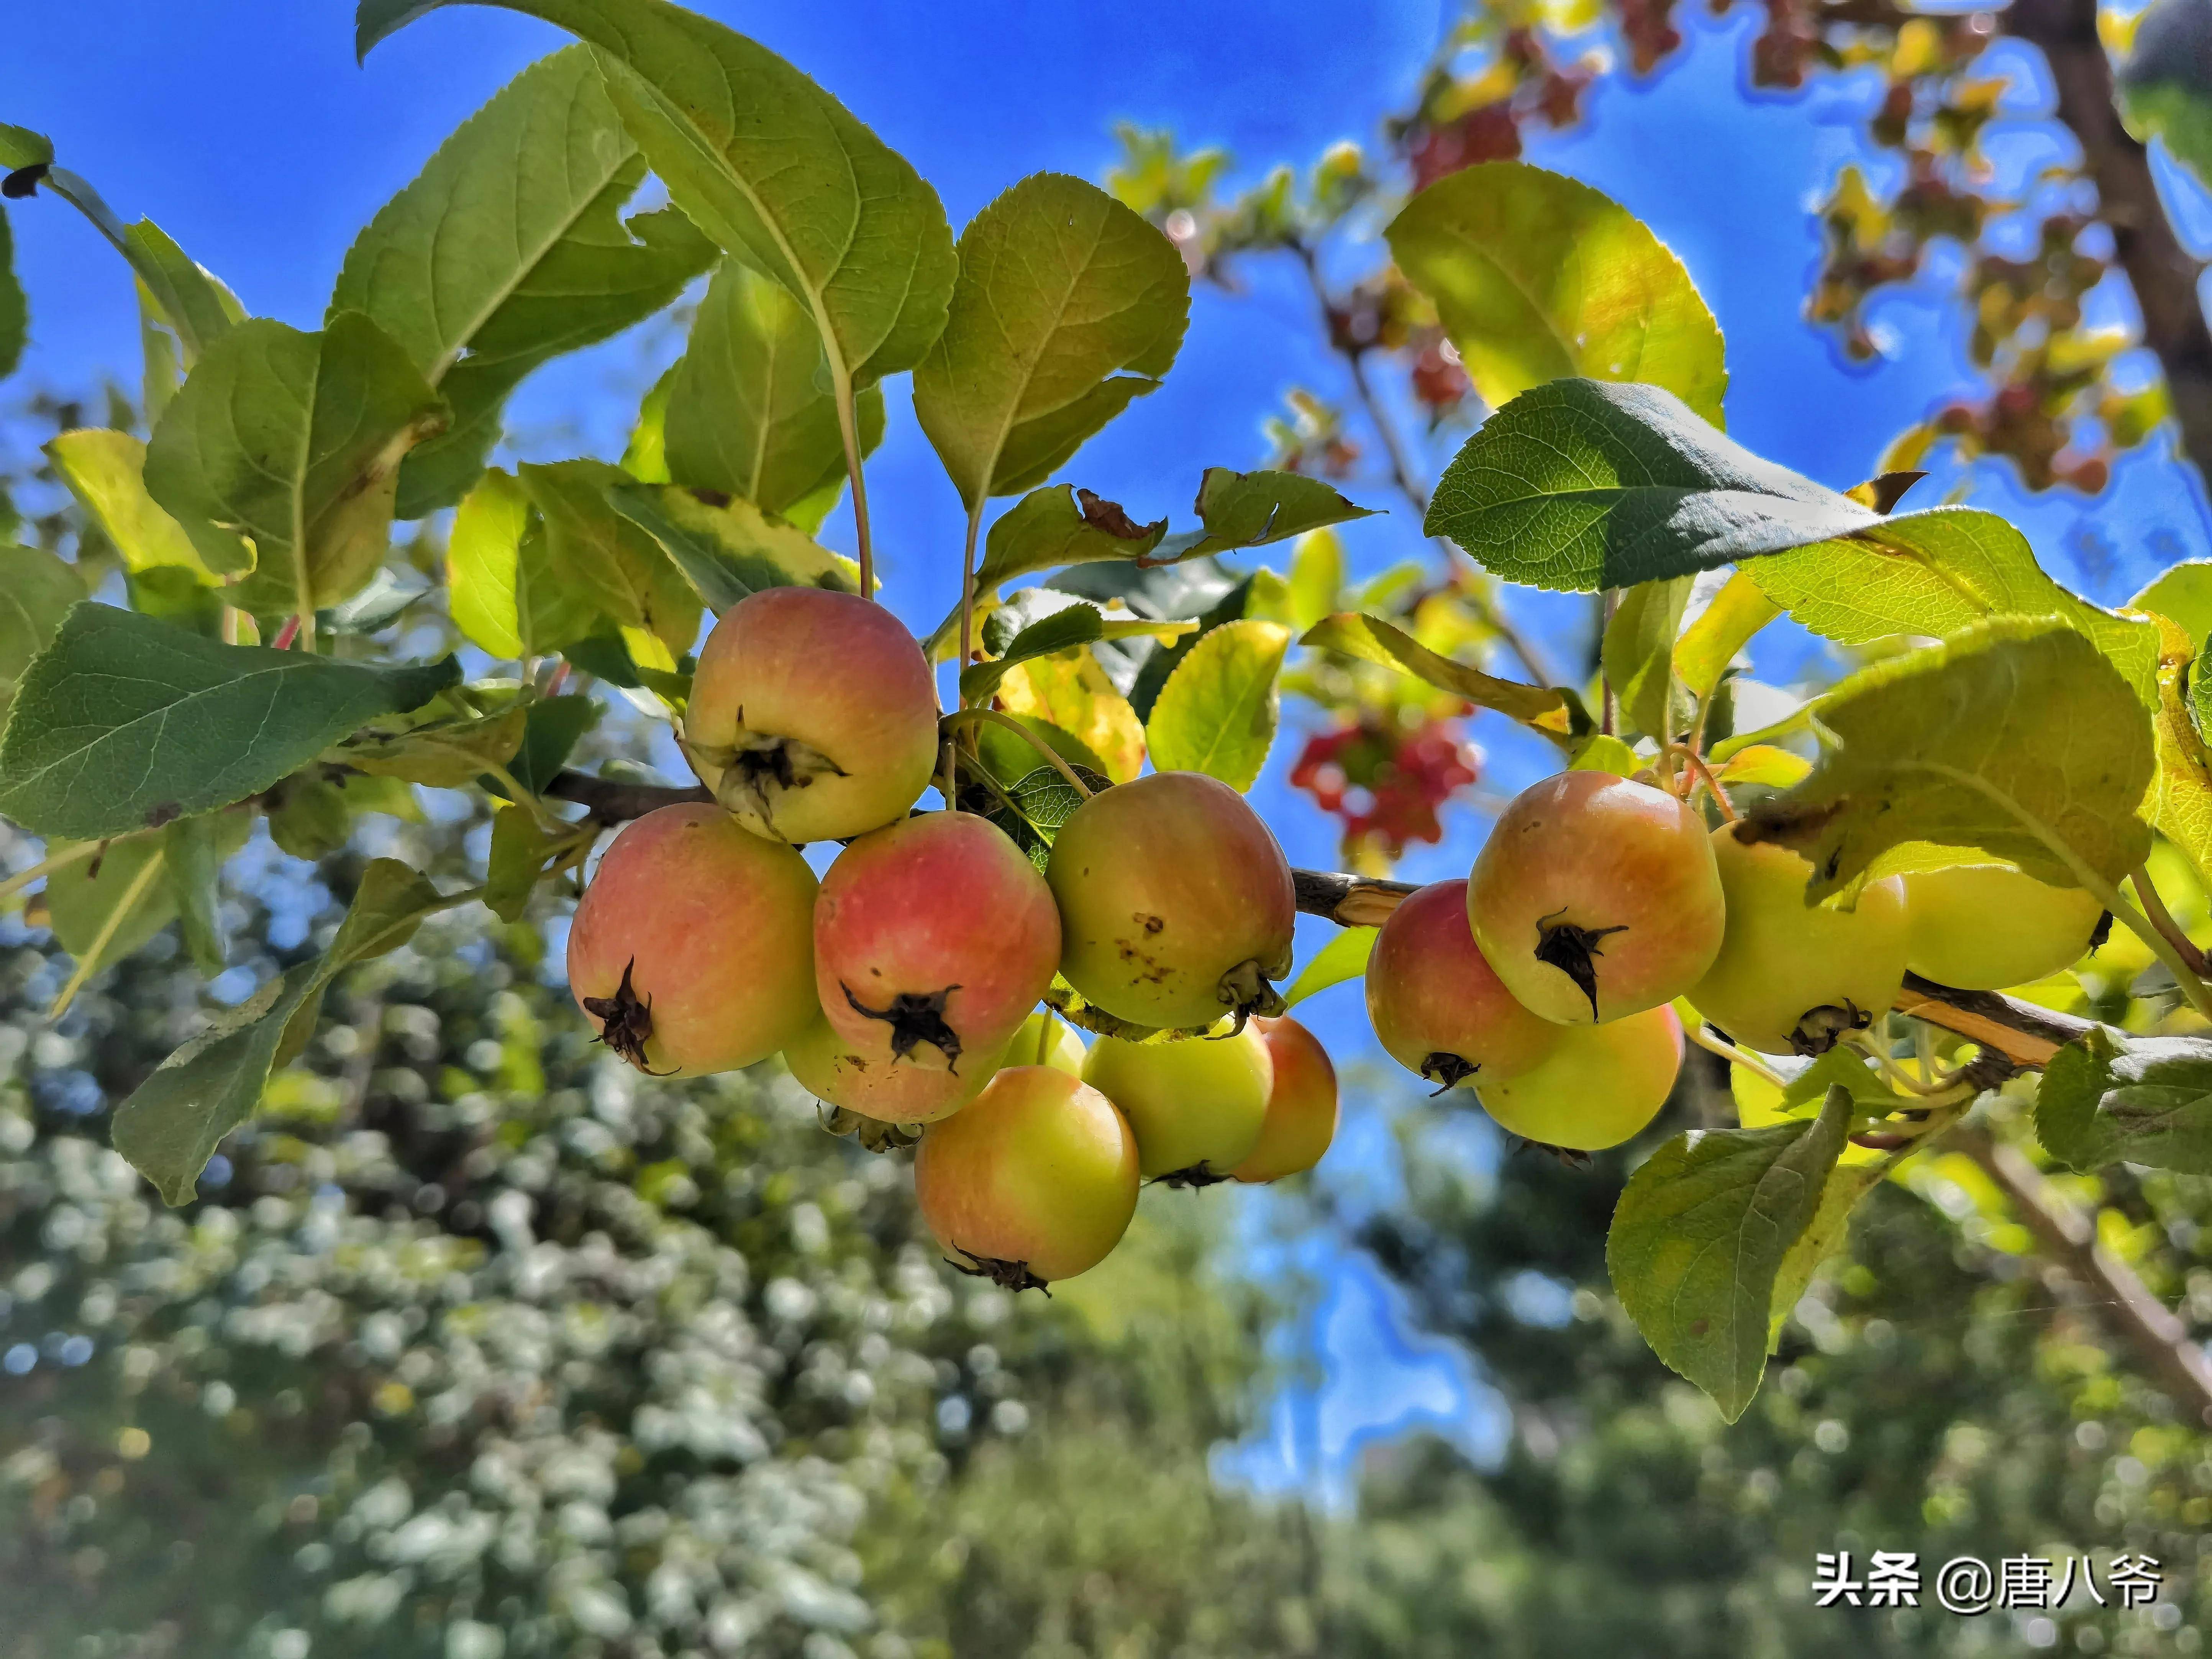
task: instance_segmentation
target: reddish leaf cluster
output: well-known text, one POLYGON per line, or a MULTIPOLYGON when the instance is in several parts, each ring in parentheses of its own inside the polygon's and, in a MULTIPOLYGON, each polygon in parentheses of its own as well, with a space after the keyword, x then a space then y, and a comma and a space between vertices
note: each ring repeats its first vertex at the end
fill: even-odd
POLYGON ((1457 720, 1429 720, 1408 730, 1387 716, 1369 712, 1355 721, 1309 739, 1289 777, 1293 787, 1308 791, 1322 810, 1340 818, 1346 858, 1367 850, 1395 860, 1412 842, 1436 843, 1443 839, 1437 809, 1454 794, 1478 781, 1481 753, 1465 738, 1457 720))

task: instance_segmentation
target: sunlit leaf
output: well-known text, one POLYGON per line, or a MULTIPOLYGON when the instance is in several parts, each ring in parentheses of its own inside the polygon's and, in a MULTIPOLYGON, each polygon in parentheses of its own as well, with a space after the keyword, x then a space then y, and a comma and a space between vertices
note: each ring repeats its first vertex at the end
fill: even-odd
POLYGON ((619 469, 602 462, 581 459, 544 465, 523 465, 518 469, 520 488, 543 517, 547 535, 549 562, 555 580, 618 625, 647 629, 677 652, 689 651, 696 641, 702 614, 701 598, 652 534, 617 510, 610 493, 623 486, 642 491, 663 487, 636 485, 619 469))
POLYGON ((748 594, 775 586, 808 586, 848 592, 857 592, 857 571, 849 562, 823 548, 802 529, 764 514, 750 501, 735 498, 719 503, 679 486, 616 483, 606 492, 613 508, 651 536, 666 554, 701 601, 717 615, 748 594))
POLYGON ((1674 650, 1692 579, 1677 577, 1639 585, 1623 592, 1602 638, 1602 664, 1620 706, 1632 729, 1663 743, 1681 735, 1674 678, 1674 650))
POLYGON ((1364 975, 1381 929, 1362 927, 1342 929, 1305 963, 1283 994, 1286 1007, 1294 1007, 1307 999, 1336 985, 1364 975))
POLYGON ((1589 724, 1577 701, 1561 689, 1534 686, 1492 677, 1433 653, 1402 630, 1380 618, 1355 613, 1343 613, 1322 620, 1298 641, 1308 647, 1330 650, 1391 668, 1532 726, 1557 739, 1589 724))
POLYGON ((0 721, 3 721, 22 676, 30 663, 52 637, 70 608, 87 596, 78 572, 50 552, 33 549, 0 546, 0 721))
POLYGON ((100 527, 121 557, 127 570, 135 573, 165 566, 185 569, 209 584, 252 568, 255 560, 252 545, 210 525, 198 541, 149 494, 144 482, 147 446, 130 433, 104 428, 80 428, 59 434, 45 447, 57 474, 100 527))
POLYGON ((1000 685, 997 700, 1006 711, 1048 722, 1068 732, 1099 759, 1108 776, 1117 783, 1133 781, 1141 770, 1146 754, 1144 730, 1126 698, 1115 690, 1089 647, 1024 662, 1008 673, 1000 685))
POLYGON ((1246 618, 1223 625, 1202 636, 1170 676, 1153 706, 1145 732, 1153 763, 1158 769, 1197 771, 1218 778, 1242 793, 1256 782, 1276 732, 1279 701, 1277 681, 1291 632, 1279 623, 1246 618))

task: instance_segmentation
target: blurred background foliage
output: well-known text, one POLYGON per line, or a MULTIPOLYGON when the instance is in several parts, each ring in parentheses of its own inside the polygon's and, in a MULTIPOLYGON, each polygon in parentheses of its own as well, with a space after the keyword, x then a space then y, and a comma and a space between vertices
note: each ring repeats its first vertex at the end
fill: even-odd
MULTIPOLYGON (((1470 1113, 1358 1075, 1353 1091, 1389 1116, 1400 1191, 1330 1175, 1267 1197, 1148 1192, 1129 1246, 1050 1298, 1008 1297, 937 1264, 895 1163, 819 1132, 812 1103, 775 1070, 678 1086, 641 1079, 588 1042, 558 982, 555 904, 515 923, 457 914, 338 981, 311 1047, 182 1212, 166 1212, 107 1147, 107 1113, 210 1006, 173 934, 96 976, 58 1024, 44 1017, 71 967, 36 905, 0 926, 0 1656, 1018 1656, 1843 1655, 2197 1651, 2212 1607, 2212 1437, 2175 1404, 2069 1256, 2048 1250, 1973 1158, 1921 1159, 1877 1193, 1784 1328, 1772 1385, 1734 1429, 1650 1355, 1607 1288, 1604 1224, 1641 1152, 1723 1108, 1702 1069, 1643 1141, 1577 1170, 1507 1148, 1470 1113), (1370 1443, 1349 1492, 1256 1492, 1226 1467, 1297 1388, 1316 1290, 1263 1242, 1322 1231, 1366 1254, 1419 1325, 1460 1353, 1508 1426, 1493 1455, 1425 1433, 1370 1443), (1806 1587, 1817 1550, 1999 1555, 2148 1553, 2165 1565, 2164 1606, 2137 1614, 1817 1610, 1806 1587)), ((1873 349, 1869 297, 1938 263, 1960 273, 1956 300, 1981 383, 1898 437, 1892 459, 1997 457, 2029 488, 2091 491, 2171 413, 2196 461, 2198 310, 2172 307, 2126 190, 2149 169, 2066 91, 2093 8, 1917 17, 1874 0, 1770 0, 1744 71, 1746 96, 1784 95, 1827 74, 1879 79, 1867 131, 1905 180, 1881 193, 1854 167, 1832 180, 1806 312, 1850 354, 1873 349), (2017 187, 1978 148, 2002 82, 1990 53, 2007 36, 2049 51, 2080 158, 2017 187), (2094 325, 2082 297, 2118 269, 2139 296, 2136 327, 2094 325)), ((1269 432, 1276 464, 1425 495, 1427 452, 1483 412, 1434 318, 1395 273, 1342 251, 1408 189, 1577 122, 1598 79, 1663 73, 1682 42, 1668 0, 1491 4, 1468 11, 1382 142, 1228 193, 1231 158, 1132 130, 1113 186, 1224 285, 1251 258, 1297 261, 1344 379, 1292 392, 1269 432)), ((1347 862, 1382 872, 1484 785, 1459 709, 1401 678, 1310 662, 1287 684, 1328 718, 1291 775, 1341 825, 1347 862)), ((257 842, 230 904, 241 956, 216 1000, 311 953, 375 853, 460 879, 486 837, 451 795, 301 803, 286 848, 257 842)), ((1490 583, 1449 551, 1351 586, 1327 534, 1305 540, 1264 603, 1301 622, 1346 605, 1394 613, 1438 651, 1508 655, 1540 679, 1583 642, 1522 635, 1490 583)), ((2212 1191, 2199 1179, 2118 1171, 2044 1185, 2198 1335, 2212 1328, 2212 1191)), ((2053 1006, 2149 1030, 2179 1024, 2156 968, 2118 946, 2034 994, 2053 1006)), ((9 480, 22 539, 64 550, 95 577, 107 555, 27 459, 9 480)), ((2184 921, 2203 921, 2204 897, 2179 864, 2158 873, 2184 921)), ((635 751, 618 719, 586 740, 595 762, 635 751)), ((1992 1109, 2000 1133, 2027 1098, 2017 1086, 1992 1109)), ((78 423, 50 398, 32 420, 78 423)))

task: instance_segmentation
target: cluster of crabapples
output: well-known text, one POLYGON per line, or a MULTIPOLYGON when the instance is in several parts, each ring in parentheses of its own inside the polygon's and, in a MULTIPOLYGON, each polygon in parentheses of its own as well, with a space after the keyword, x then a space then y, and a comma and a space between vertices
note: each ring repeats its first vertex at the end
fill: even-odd
POLYGON ((1470 1087, 1502 1127, 1534 1142, 1578 1152, 1618 1145, 1645 1127, 1668 1099, 1684 1053, 1680 1006, 1741 1048, 1777 1055, 1814 1055, 1892 1009, 1908 971, 1956 989, 1987 990, 2032 981, 2066 968, 2090 948, 2105 920, 2100 901, 2079 890, 2053 888, 2008 865, 1966 865, 1870 881, 1848 902, 1808 903, 1808 860, 1737 819, 1711 828, 1691 805, 1662 789, 1602 771, 1567 771, 1533 785, 1506 806, 1466 880, 1439 882, 1411 894, 1381 928, 1366 975, 1368 1006, 1378 1039, 1395 1060, 1444 1089, 1470 1087))
POLYGON ((954 1265, 1018 1290, 1084 1273, 1115 1248, 1133 1215, 1141 1180, 1268 1182, 1313 1166, 1334 1137, 1339 1109, 1334 1071, 1317 1040, 1286 1017, 1269 982, 1288 971, 1296 911, 1291 875, 1274 837, 1237 793, 1207 775, 1168 771, 1099 791, 1060 827, 1045 872, 988 818, 957 810, 914 811, 939 765, 940 726, 934 679, 921 647, 890 611, 854 595, 779 587, 747 597, 720 617, 702 650, 683 726, 682 745, 714 801, 665 806, 627 825, 606 849, 574 916, 567 954, 571 990, 608 1045, 641 1071, 690 1077, 750 1066, 780 1053, 794 1079, 839 1112, 919 1136, 914 1173, 922 1215, 954 1265), (1154 1037, 1083 1040, 1039 1005, 1058 974, 1092 1007, 1154 1037), (844 842, 819 882, 799 847, 844 842))

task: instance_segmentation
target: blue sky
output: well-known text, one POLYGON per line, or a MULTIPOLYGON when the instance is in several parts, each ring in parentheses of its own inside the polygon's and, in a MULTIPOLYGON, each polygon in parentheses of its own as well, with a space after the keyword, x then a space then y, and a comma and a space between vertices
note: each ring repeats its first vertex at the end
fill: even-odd
MULTIPOLYGON (((258 312, 313 328, 353 233, 459 120, 559 36, 534 21, 473 7, 431 15, 355 66, 342 0, 209 0, 158 7, 136 0, 18 6, 0 64, 0 118, 41 129, 127 219, 150 215, 258 312)), ((1127 118, 1231 149, 1247 179, 1279 160, 1304 165, 1339 137, 1374 142, 1381 118, 1405 102, 1445 16, 1437 0, 1293 5, 1245 0, 1127 0, 1113 7, 974 0, 956 6, 843 0, 770 8, 703 0, 703 9, 756 35, 823 82, 938 185, 956 227, 1017 176, 1046 167, 1098 178, 1115 156, 1112 123, 1127 118)), ((1969 379, 1940 271, 1876 313, 1890 349, 1873 366, 1849 366, 1798 313, 1820 242, 1812 209, 1840 165, 1858 156, 1870 85, 1832 81, 1799 98, 1745 97, 1739 68, 1753 22, 1680 9, 1693 47, 1655 83, 1601 82, 1579 131, 1535 143, 1528 158, 1577 174, 1620 198, 1681 253, 1730 340, 1729 429, 1753 449, 1837 486, 1866 477, 1893 433, 1969 379)), ((1176 374, 1078 457, 1065 476, 1125 502, 1141 517, 1183 515, 1203 466, 1252 466, 1267 453, 1259 426, 1292 386, 1342 391, 1293 271, 1251 261, 1236 296, 1201 289, 1176 374)), ((1318 1393, 1285 1398, 1268 1437, 1231 1462, 1252 1479, 1340 1484, 1361 1438, 1393 1422, 1437 1421, 1475 1447, 1494 1444, 1498 1425, 1455 1356, 1407 1329, 1376 1276, 1316 1242, 1297 1253, 1328 1285, 1312 1331, 1327 1380, 1318 1393)), ((2096 502, 2064 491, 2027 502, 1996 469, 1937 476, 1916 501, 1953 489, 2021 519, 2052 574, 2113 603, 2168 562, 2212 553, 2199 489, 2159 452, 2134 457, 2096 502)), ((90 387, 102 374, 136 380, 136 323, 128 276, 85 224, 51 198, 11 206, 21 273, 32 298, 33 349, 15 386, 90 387)), ((956 586, 961 514, 911 418, 902 383, 891 387, 892 430, 870 471, 878 542, 891 599, 912 622, 942 615, 956 586)), ((555 367, 524 389, 515 411, 530 457, 617 451, 637 394, 681 343, 665 328, 555 367)), ((2025 58, 1990 149, 2004 170, 2025 177, 2062 143, 2033 120, 2048 91, 2025 58)), ((1331 826, 1279 782, 1298 738, 1286 730, 1258 797, 1297 863, 1333 863, 1331 826)), ((1351 493, 1393 512, 1345 532, 1355 571, 1421 554, 1412 514, 1373 480, 1351 493)), ((1348 1093, 1346 1139, 1332 1164, 1388 1182, 1387 1096, 1363 1085, 1348 1093)), ((1314 1024, 1345 1059, 1372 1053, 1356 986, 1310 1004, 1314 1024)), ((1418 879, 1464 872, 1482 824, 1462 810, 1443 848, 1420 851, 1402 872, 1418 879)), ((1571 663, 1585 605, 1530 594, 1515 602, 1571 663)), ((1545 769, 1540 754, 1482 726, 1495 787, 1510 789, 1545 769)), ((1783 681, 1818 667, 1818 647, 1779 628, 1760 647, 1759 672, 1783 681)), ((2097 301, 2115 321, 2129 312, 2117 285, 2097 301)), ((2212 238, 2212 217, 2193 201, 2185 223, 2212 238)))

